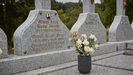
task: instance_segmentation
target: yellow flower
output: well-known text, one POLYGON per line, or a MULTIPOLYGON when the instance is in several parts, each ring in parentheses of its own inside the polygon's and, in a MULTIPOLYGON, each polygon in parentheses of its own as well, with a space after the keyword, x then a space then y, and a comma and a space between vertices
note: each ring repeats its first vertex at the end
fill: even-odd
POLYGON ((0 47, 0 56, 3 52, 1 48, 0 47))
POLYGON ((74 31, 76 32, 72 32, 71 35, 73 37, 77 37, 78 36, 78 32, 74 31))

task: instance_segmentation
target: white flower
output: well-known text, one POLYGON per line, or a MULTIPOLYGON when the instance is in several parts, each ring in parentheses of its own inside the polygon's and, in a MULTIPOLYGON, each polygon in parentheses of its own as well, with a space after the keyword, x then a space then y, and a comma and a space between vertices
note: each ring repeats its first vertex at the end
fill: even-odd
POLYGON ((85 34, 80 35, 85 38, 83 39, 87 39, 87 35, 85 34))
POLYGON ((97 38, 95 36, 94 41, 97 41, 97 38))
POLYGON ((90 46, 85 46, 84 49, 86 53, 90 53, 92 54, 96 51, 94 49, 89 47, 90 46))
POLYGON ((84 45, 89 45, 89 42, 86 38, 83 42, 84 45))
POLYGON ((91 34, 89 37, 91 38, 89 39, 94 39, 94 41, 98 41, 97 40, 96 36, 91 34))
POLYGON ((1 48, 0 47, 0 56, 3 52, 1 48))
POLYGON ((94 52, 94 49, 93 48, 89 48, 89 52, 94 52))
POLYGON ((84 49, 85 52, 88 53, 89 53, 90 46, 89 48, 89 46, 85 46, 84 49))
POLYGON ((90 34, 92 35, 88 36, 92 39, 95 39, 96 38, 95 35, 90 34))
POLYGON ((79 38, 76 42, 78 44, 82 44, 82 42, 79 38))
POLYGON ((95 44, 95 48, 98 48, 100 46, 97 44, 95 44))

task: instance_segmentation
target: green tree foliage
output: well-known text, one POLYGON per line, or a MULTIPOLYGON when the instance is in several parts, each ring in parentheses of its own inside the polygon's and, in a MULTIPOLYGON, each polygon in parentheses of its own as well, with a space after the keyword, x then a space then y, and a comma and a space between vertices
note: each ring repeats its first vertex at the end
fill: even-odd
POLYGON ((52 8, 53 10, 57 10, 57 11, 59 15, 59 16, 65 25, 67 25, 67 26, 70 30, 71 28, 78 18, 79 15, 82 11, 82 4, 80 3, 70 3, 72 2, 68 3, 65 3, 65 4, 58 2, 57 2, 54 0, 52 0, 52 8))
POLYGON ((108 28, 109 28, 111 24, 113 21, 114 17, 116 14, 116 0, 104 0, 104 2, 100 4, 96 4, 96 12, 100 14, 99 15, 101 19, 101 20, 107 29, 108 28))
POLYGON ((130 22, 132 22, 133 20, 133 9, 132 11, 133 4, 133 0, 126 0, 126 14, 129 18, 130 22))
POLYGON ((7 34, 8 42, 8 46, 10 50, 13 46, 12 41, 13 43, 13 35, 14 31, 18 28, 19 24, 20 26, 22 22, 26 19, 28 14, 30 10, 34 8, 33 5, 33 0, 32 1, 30 0, 20 0, 17 2, 14 1, 16 0, 0 0, 0 15, 1 13, 0 18, 0 28, 2 28, 5 32, 7 34))

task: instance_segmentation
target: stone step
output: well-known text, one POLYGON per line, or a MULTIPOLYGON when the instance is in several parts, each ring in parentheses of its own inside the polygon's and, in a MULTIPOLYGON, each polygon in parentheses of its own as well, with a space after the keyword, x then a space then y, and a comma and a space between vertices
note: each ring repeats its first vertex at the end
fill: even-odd
POLYGON ((62 69, 63 69, 75 66, 77 65, 77 61, 73 61, 75 62, 71 62, 58 65, 52 66, 51 67, 43 68, 39 69, 26 72, 17 74, 13 74, 16 75, 39 75, 48 73, 61 70, 62 69))
POLYGON ((133 55, 133 50, 127 50, 122 54, 127 55, 133 55))
POLYGON ((0 62, 0 75, 8 75, 18 73, 29 71, 33 70, 47 67, 56 65, 65 63, 69 62, 76 61, 77 57, 77 56, 74 50, 70 49, 68 49, 69 50, 56 51, 44 53, 30 55, 24 56, 13 56, 5 59, 1 59, 0 62))
POLYGON ((123 53, 126 55, 133 55, 133 42, 129 42, 127 43, 126 44, 126 51, 123 53))
MULTIPOLYGON (((72 61, 74 62, 70 62, 62 64, 52 66, 45 68, 43 68, 39 69, 26 72, 15 74, 13 75, 46 75, 50 73, 59 71, 63 69, 72 68, 73 67, 77 67, 77 61, 72 61)), ((115 52, 107 54, 99 55, 101 56, 96 56, 92 57, 92 60, 93 62, 104 59, 114 56, 118 55, 123 53, 123 51, 118 51, 120 52, 115 52)), ((64 75, 63 73, 62 75, 64 75)), ((76 68, 76 69, 77 69, 78 68, 76 68)))
MULTIPOLYGON (((77 59, 77 54, 73 49, 69 49, 67 50, 56 51, 50 52, 42 53, 30 55, 24 56, 13 56, 5 59, 1 59, 0 62, 0 75, 4 75, 20 73, 34 70, 42 68, 44 68, 52 66, 61 64, 70 62, 78 60, 77 59)), ((96 51, 93 55, 93 56, 97 56, 106 54, 114 52, 116 52, 116 48, 117 44, 113 43, 115 44, 111 43, 107 43, 105 44, 101 44, 98 50, 96 50, 96 51)))
POLYGON ((133 42, 130 42, 126 43, 126 46, 127 50, 133 50, 133 42))

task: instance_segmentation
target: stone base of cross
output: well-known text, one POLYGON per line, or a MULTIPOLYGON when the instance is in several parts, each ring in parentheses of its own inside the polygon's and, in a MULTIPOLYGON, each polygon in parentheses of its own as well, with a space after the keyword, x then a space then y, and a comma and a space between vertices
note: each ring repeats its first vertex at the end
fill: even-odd
POLYGON ((126 55, 133 55, 133 43, 126 43, 126 51, 123 53, 126 55))

